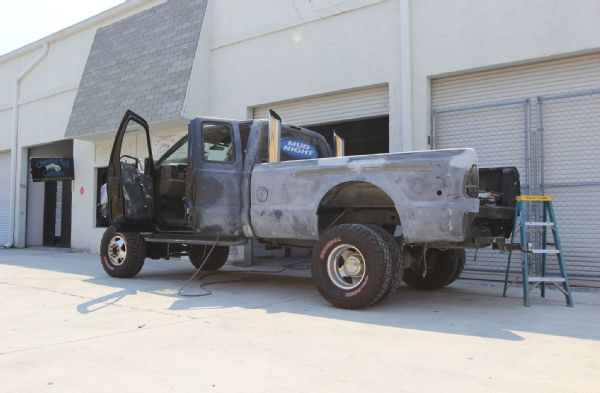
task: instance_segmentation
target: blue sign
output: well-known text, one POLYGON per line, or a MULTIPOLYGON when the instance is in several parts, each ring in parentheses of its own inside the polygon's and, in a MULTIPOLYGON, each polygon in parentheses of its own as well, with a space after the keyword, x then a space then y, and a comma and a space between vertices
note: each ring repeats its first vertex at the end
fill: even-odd
POLYGON ((286 137, 281 139, 281 149, 284 153, 296 158, 303 159, 317 158, 318 154, 316 148, 313 146, 304 142, 304 141, 294 138, 286 137))

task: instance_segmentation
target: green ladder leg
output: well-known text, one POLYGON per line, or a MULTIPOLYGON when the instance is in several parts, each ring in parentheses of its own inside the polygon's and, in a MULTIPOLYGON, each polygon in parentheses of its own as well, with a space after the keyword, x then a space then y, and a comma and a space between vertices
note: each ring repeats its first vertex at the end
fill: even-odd
MULTIPOLYGON (((549 202, 543 202, 543 222, 547 222, 548 216, 548 212, 549 202)), ((546 251, 547 241, 547 227, 545 226, 543 228, 542 249, 546 251)), ((542 272, 541 270, 542 277, 546 277, 546 255, 545 252, 542 256, 542 272)), ((541 298, 545 298, 546 283, 542 281, 541 286, 541 298)))
POLYGON ((529 291, 529 259, 528 244, 526 230, 526 209, 522 202, 518 202, 521 207, 519 208, 521 217, 520 227, 521 229, 520 237, 521 251, 523 256, 522 267, 523 294, 524 296, 524 306, 528 307, 530 306, 529 291))
POLYGON ((555 218, 555 214, 553 206, 550 201, 548 206, 549 210, 550 220, 554 223, 553 230, 553 237, 555 244, 556 249, 559 250, 558 259, 561 275, 564 279, 563 286, 564 293, 566 301, 568 307, 573 307, 573 303, 571 290, 568 281, 567 273, 563 258, 562 248, 558 232, 558 228, 557 223, 555 218))

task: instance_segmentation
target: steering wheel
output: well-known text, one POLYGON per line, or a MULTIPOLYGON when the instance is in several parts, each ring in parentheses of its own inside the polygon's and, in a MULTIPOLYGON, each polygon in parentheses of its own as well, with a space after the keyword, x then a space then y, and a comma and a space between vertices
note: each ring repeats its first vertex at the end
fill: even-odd
POLYGON ((120 161, 124 158, 128 158, 133 160, 135 163, 136 167, 142 171, 143 168, 141 162, 138 158, 128 155, 125 154, 120 156, 120 161))

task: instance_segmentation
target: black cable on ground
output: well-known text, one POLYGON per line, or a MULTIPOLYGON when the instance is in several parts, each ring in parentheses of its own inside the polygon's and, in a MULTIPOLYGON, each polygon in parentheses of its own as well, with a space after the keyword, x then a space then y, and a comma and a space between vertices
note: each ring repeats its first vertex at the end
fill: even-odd
MULTIPOLYGON (((210 249, 202 263, 196 270, 192 276, 188 279, 178 291, 178 295, 184 297, 198 297, 207 296, 213 293, 205 286, 213 285, 249 281, 259 281, 259 280, 246 277, 238 279, 207 282, 202 282, 203 279, 209 276, 217 274, 217 272, 208 272, 198 278, 201 280, 200 287, 204 292, 200 293, 184 293, 183 291, 201 272, 202 268, 210 256, 219 239, 217 238, 210 249)), ((298 271, 310 269, 307 261, 296 261, 288 264, 280 263, 280 268, 273 270, 265 270, 247 269, 231 270, 223 272, 219 272, 222 274, 239 273, 254 273, 273 274, 280 273, 286 270, 298 271)))
MULTIPOLYGON (((183 291, 186 286, 199 275, 203 267, 208 260, 218 241, 220 237, 217 237, 213 243, 208 253, 206 254, 204 259, 200 265, 194 273, 183 285, 178 291, 178 295, 181 296, 193 297, 196 296, 205 296, 210 294, 211 292, 200 294, 184 294, 183 291)), ((205 276, 200 278, 204 278, 206 275, 205 276)))
MULTIPOLYGON (((260 280, 247 277, 242 277, 244 278, 236 279, 226 280, 206 282, 201 282, 199 288, 205 292, 199 293, 184 293, 183 290, 192 280, 190 278, 178 291, 178 295, 184 297, 199 297, 211 295, 212 291, 206 288, 206 286, 221 284, 240 282, 260 281, 260 280)), ((217 274, 216 272, 209 272, 204 275, 200 276, 200 280, 201 280, 209 276, 217 274)), ((221 274, 232 273, 238 273, 235 271, 229 271, 225 272, 220 272, 221 274)))

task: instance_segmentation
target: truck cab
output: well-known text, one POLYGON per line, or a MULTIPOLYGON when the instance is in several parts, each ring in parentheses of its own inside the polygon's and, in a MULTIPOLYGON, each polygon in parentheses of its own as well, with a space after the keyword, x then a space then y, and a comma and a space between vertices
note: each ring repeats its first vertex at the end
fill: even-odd
MULTIPOLYGON (((171 236, 193 236, 197 242, 210 242, 218 236, 222 244, 244 242, 249 232, 249 204, 250 174, 255 164, 268 163, 268 122, 263 120, 241 122, 221 119, 197 118, 191 120, 188 127, 188 134, 179 140, 156 161, 153 157, 148 125, 144 119, 129 110, 125 115, 118 129, 110 159, 108 171, 108 199, 111 224, 120 230, 149 233, 167 232, 171 236), (143 128, 149 153, 148 157, 135 157, 121 153, 124 137, 133 124, 143 128)), ((331 151, 324 137, 309 130, 289 125, 281 125, 281 161, 331 157, 331 151)))

